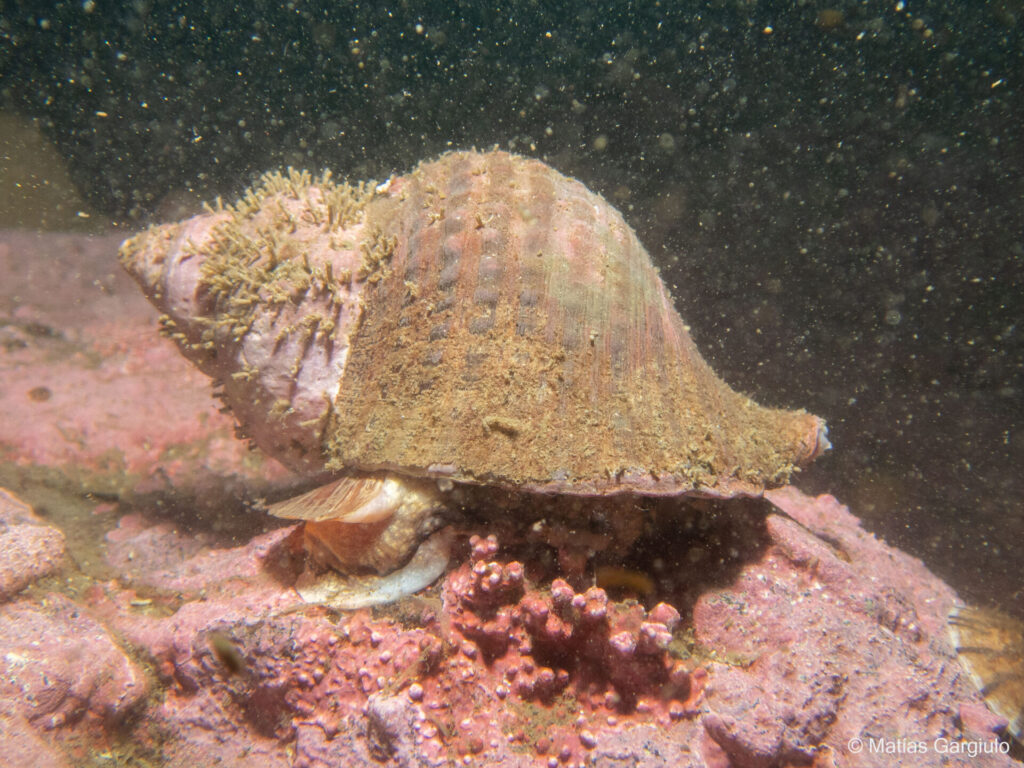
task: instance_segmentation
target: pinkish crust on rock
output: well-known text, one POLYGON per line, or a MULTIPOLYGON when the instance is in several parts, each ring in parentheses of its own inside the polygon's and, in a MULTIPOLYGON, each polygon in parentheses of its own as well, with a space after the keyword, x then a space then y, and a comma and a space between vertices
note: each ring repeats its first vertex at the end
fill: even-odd
MULTIPOLYGON (((990 743, 1000 721, 986 712, 946 644, 941 617, 955 595, 916 561, 877 542, 831 497, 812 499, 788 488, 774 497, 802 523, 774 511, 766 518, 767 541, 731 579, 699 597, 688 618, 666 603, 650 608, 614 601, 597 588, 578 591, 559 579, 540 589, 517 562, 503 558, 494 538, 473 538, 470 561, 448 575, 441 592, 407 600, 386 612, 333 613, 303 603, 287 584, 296 567, 288 562, 295 535, 290 528, 264 535, 245 548, 201 550, 173 542, 188 535, 164 529, 152 536, 143 519, 127 520, 111 543, 118 553, 136 546, 142 554, 131 583, 157 597, 139 608, 138 593, 112 581, 89 592, 87 609, 145 653, 166 693, 148 709, 131 739, 146 745, 157 732, 167 767, 207 764, 219 759, 241 768, 238 755, 247 749, 265 765, 296 765, 313 768, 387 760, 403 766, 467 764, 529 768, 593 760, 611 765, 756 768, 791 763, 873 768, 887 764, 876 755, 847 751, 850 738, 959 739, 990 743), (143 554, 162 543, 178 553, 147 572, 143 554)), ((1010 758, 985 753, 972 759, 950 754, 948 766, 1010 768, 1010 758)), ((914 766, 939 766, 945 757, 930 749, 914 766)))
POLYGON ((17 280, 0 280, 0 380, 0 413, 0 460, 19 477, 43 467, 52 479, 82 493, 118 494, 165 492, 213 500, 213 495, 260 491, 291 476, 273 459, 251 451, 235 437, 233 418, 222 413, 211 396, 209 379, 183 358, 173 343, 152 333, 158 315, 129 276, 111 265, 121 236, 86 238, 4 231, 0 235, 0 274, 17 276, 17 280))
POLYGON ((19 713, 36 727, 45 730, 78 724, 86 732, 98 726, 115 726, 140 704, 148 692, 148 682, 139 667, 131 662, 102 626, 66 597, 51 592, 43 605, 24 600, 0 606, 0 699, 19 702, 19 713))
POLYGON ((31 583, 58 570, 64 563, 66 546, 64 534, 58 529, 45 524, 27 504, 0 487, 0 602, 10 599, 31 583))
POLYGON ((58 570, 64 562, 65 548, 65 538, 61 531, 50 526, 16 525, 0 529, 0 602, 9 599, 33 582, 58 570))
POLYGON ((51 733, 37 731, 19 711, 14 702, 0 698, 0 743, 3 749, 4 768, 73 768, 72 764, 62 755, 59 749, 53 742, 51 733))
MULTIPOLYGON (((550 596, 529 588, 523 578, 523 565, 515 561, 503 563, 479 557, 480 551, 490 551, 492 542, 475 537, 471 542, 475 560, 450 574, 445 587, 445 597, 454 626, 472 644, 460 646, 463 654, 475 659, 478 650, 495 672, 502 671, 503 685, 525 700, 549 701, 571 685, 576 695, 599 696, 610 693, 622 711, 632 711, 639 696, 652 695, 685 700, 696 697, 685 669, 665 654, 673 635, 665 624, 651 619, 639 604, 625 609, 609 602, 604 590, 594 587, 579 595, 560 578, 551 583, 550 596)), ((660 605, 653 610, 670 623, 679 619, 672 607, 660 605)))

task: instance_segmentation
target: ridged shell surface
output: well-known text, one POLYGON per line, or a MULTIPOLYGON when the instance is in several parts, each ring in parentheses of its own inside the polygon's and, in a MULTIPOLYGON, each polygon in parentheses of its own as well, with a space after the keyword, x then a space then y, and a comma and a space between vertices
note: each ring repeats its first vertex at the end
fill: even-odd
POLYGON ((365 221, 374 234, 375 271, 361 292, 362 313, 349 341, 348 357, 324 443, 330 469, 379 469, 535 490, 585 494, 756 493, 787 481, 792 470, 823 450, 824 423, 808 413, 764 408, 730 389, 701 358, 645 249, 617 211, 601 197, 541 162, 504 153, 458 152, 419 166, 413 173, 393 179, 388 190, 367 205, 365 221))

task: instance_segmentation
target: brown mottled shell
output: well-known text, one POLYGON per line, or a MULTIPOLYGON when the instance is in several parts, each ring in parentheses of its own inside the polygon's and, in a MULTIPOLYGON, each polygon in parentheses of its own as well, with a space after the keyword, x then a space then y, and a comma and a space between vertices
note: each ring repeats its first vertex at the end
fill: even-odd
POLYGON ((353 337, 325 443, 331 469, 389 469, 406 474, 575 494, 755 493, 787 481, 795 466, 808 462, 827 445, 822 421, 809 413, 764 408, 727 387, 701 358, 647 253, 621 215, 602 198, 541 162, 504 153, 458 152, 419 166, 412 174, 394 179, 387 193, 367 205, 367 221, 377 238, 373 252, 385 254, 362 294, 363 312, 353 337))

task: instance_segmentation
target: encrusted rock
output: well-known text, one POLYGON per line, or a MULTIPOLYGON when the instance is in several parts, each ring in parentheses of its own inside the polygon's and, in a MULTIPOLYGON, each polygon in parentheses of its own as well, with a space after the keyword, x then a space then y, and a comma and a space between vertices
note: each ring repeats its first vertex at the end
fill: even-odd
POLYGON ((64 535, 59 529, 45 524, 28 505, 6 490, 0 488, 0 602, 10 599, 27 586, 38 579, 55 572, 64 564, 66 546, 64 535))

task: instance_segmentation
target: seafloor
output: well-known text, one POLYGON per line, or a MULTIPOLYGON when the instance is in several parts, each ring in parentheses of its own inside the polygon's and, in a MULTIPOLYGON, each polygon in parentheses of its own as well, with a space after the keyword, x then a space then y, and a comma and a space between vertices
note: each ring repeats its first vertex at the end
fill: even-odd
POLYGON ((811 497, 790 486, 732 508, 685 507, 664 555, 607 581, 607 590, 587 584, 586 567, 559 580, 558 541, 516 541, 514 528, 498 526, 461 538, 452 570, 433 588, 388 607, 347 611, 304 603, 294 588, 304 566, 295 530, 257 511, 262 499, 286 496, 294 481, 281 467, 248 450, 211 396, 209 382, 155 332, 156 314, 115 264, 117 238, 7 233, 0 236, 0 274, 19 276, 0 286, 0 409, 0 654, 0 732, 6 766, 195 765, 335 766, 340 765, 759 766, 1013 765, 998 734, 1005 722, 988 711, 954 656, 944 628, 956 594, 919 562, 866 533, 853 513, 830 495, 811 497))

